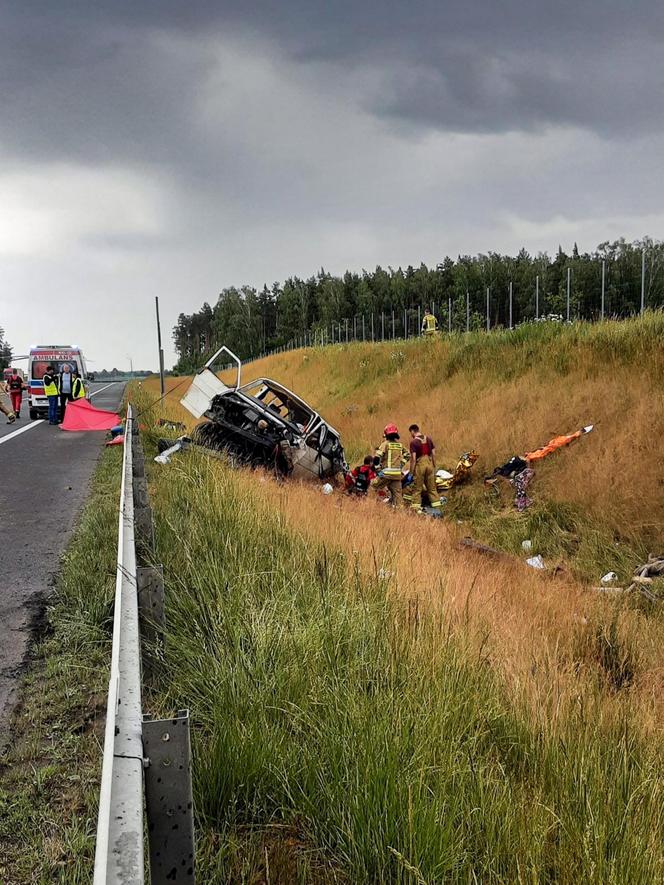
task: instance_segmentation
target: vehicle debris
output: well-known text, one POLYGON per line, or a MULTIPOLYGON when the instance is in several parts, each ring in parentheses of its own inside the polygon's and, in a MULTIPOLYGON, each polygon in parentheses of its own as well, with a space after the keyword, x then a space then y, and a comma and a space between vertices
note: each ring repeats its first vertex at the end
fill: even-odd
POLYGON ((601 584, 606 586, 607 585, 615 583, 618 579, 618 575, 613 571, 609 571, 609 572, 602 576, 600 580, 601 584))
POLYGON ((664 594, 653 592, 655 581, 660 578, 664 578, 664 555, 658 555, 650 554, 646 563, 636 568, 633 574, 632 583, 627 587, 627 591, 639 592, 652 602, 659 602, 664 600, 664 594))
POLYGON ((225 346, 218 350, 194 378, 181 403, 194 417, 208 419, 196 426, 192 434, 192 443, 212 450, 225 452, 238 462, 254 467, 262 466, 274 469, 281 477, 330 479, 349 470, 338 432, 314 409, 294 393, 271 379, 263 377, 241 386, 241 360, 225 346), (235 384, 224 384, 212 367, 229 368, 229 363, 236 368, 235 384), (219 364, 222 353, 227 357, 227 365, 219 364))
POLYGON ((161 464, 168 464, 170 461, 173 454, 190 447, 192 442, 190 437, 182 436, 175 441, 175 443, 166 448, 162 448, 165 441, 160 441, 160 453, 154 459, 155 462, 161 464))
POLYGON ((538 554, 525 560, 526 564, 531 567, 535 569, 542 570, 546 570, 546 565, 541 555, 538 554))

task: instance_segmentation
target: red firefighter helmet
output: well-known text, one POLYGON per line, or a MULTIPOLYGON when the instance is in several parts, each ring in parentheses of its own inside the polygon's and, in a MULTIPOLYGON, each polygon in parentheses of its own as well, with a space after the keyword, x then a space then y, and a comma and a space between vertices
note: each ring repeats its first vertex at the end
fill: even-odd
POLYGON ((385 426, 384 431, 384 435, 386 436, 390 434, 398 434, 398 428, 394 423, 390 423, 385 426))

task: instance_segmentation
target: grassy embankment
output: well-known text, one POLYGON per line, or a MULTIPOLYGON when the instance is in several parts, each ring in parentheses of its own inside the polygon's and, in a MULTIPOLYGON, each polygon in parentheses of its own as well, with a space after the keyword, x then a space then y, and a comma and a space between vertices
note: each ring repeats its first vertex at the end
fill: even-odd
POLYGON ((23 685, 22 698, 12 724, 13 741, 0 761, 0 882, 4 885, 82 885, 91 881, 104 718, 107 697, 117 545, 117 516, 121 471, 121 449, 105 450, 92 482, 91 493, 64 560, 54 593, 48 602, 43 629, 23 685))
MULTIPOLYGON (((545 559, 570 565, 577 574, 594 581, 611 568, 624 579, 639 560, 664 537, 664 459, 660 456, 664 429, 664 313, 624 322, 564 327, 543 324, 528 326, 509 333, 459 335, 431 342, 417 340, 294 351, 250 364, 243 372, 245 381, 264 374, 285 383, 311 402, 340 430, 351 463, 356 463, 379 442, 385 422, 395 420, 404 430, 415 419, 436 439, 439 463, 452 468, 460 453, 474 447, 479 453, 472 487, 451 493, 448 514, 470 525, 478 538, 516 554, 522 541, 529 537, 545 559), (511 456, 536 448, 554 435, 595 423, 595 433, 538 464, 531 489, 537 505, 522 517, 514 513, 507 488, 498 499, 483 489, 480 478, 511 456)), ((179 390, 168 405, 174 414, 190 418, 178 405, 179 390)), ((182 379, 168 379, 171 387, 182 379)))
MULTIPOLYGON (((268 477, 230 472, 217 460, 189 455, 153 473, 160 549, 169 583, 165 710, 189 701, 196 721, 196 800, 204 835, 202 857, 206 881, 295 881, 409 882, 460 881, 652 882, 664 877, 662 796, 661 705, 664 651, 662 611, 591 594, 570 575, 555 580, 528 572, 516 561, 483 562, 454 548, 458 528, 389 514, 370 503, 323 499, 315 487, 276 484, 268 477)), ((324 378, 317 401, 361 454, 368 441, 359 428, 394 416, 403 423, 416 416, 436 433, 433 408, 459 408, 456 434, 481 433, 499 394, 522 408, 492 430, 506 443, 484 437, 492 461, 544 441, 549 433, 595 420, 599 432, 571 451, 541 469, 536 514, 568 489, 582 526, 603 534, 621 529, 628 550, 637 540, 615 514, 638 517, 645 532, 657 525, 657 503, 635 470, 625 433, 655 484, 661 467, 648 458, 663 412, 651 412, 648 429, 635 419, 662 400, 652 381, 662 375, 656 316, 644 323, 571 330, 531 329, 517 347, 508 338, 347 348, 342 376, 338 351, 288 354, 269 373, 311 398, 304 381, 324 378), (445 361, 444 384, 419 393, 399 410, 385 392, 415 390, 437 359, 445 361), (352 366, 369 374, 380 359, 389 371, 372 379, 375 405, 360 397, 352 366), (608 461, 631 465, 632 481, 612 472, 609 514, 601 471, 608 461), (593 496, 582 496, 569 476, 586 477, 593 496), (565 413, 547 426, 554 399, 565 413), (520 446, 507 444, 527 430, 530 435, 520 446), (539 353, 537 371, 531 367, 532 351, 539 353), (567 375, 559 361, 567 353, 567 375)), ((486 519, 519 521, 519 537, 535 515, 519 518, 505 511, 486 519)), ((450 444, 450 452, 483 443, 462 434, 450 444)))

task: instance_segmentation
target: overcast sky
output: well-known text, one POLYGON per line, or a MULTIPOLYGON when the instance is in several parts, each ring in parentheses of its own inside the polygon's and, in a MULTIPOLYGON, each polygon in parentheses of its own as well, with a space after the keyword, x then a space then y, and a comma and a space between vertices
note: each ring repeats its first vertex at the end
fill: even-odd
POLYGON ((228 285, 270 283, 290 275, 309 276, 322 266, 331 271, 437 262, 446 254, 569 248, 591 249, 604 239, 664 235, 664 4, 659 0, 501 0, 445 0, 225 2, 113 0, 0 0, 0 322, 17 353, 37 342, 80 343, 95 367, 157 367, 153 296, 160 296, 167 365, 172 363, 171 329, 180 312, 191 312, 228 285))

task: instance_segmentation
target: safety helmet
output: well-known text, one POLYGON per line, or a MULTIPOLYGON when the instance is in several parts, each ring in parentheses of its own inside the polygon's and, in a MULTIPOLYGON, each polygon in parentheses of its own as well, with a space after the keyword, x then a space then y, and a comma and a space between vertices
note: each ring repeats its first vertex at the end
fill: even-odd
POLYGON ((394 423, 390 423, 385 426, 384 431, 385 436, 392 434, 398 434, 398 428, 394 423))

